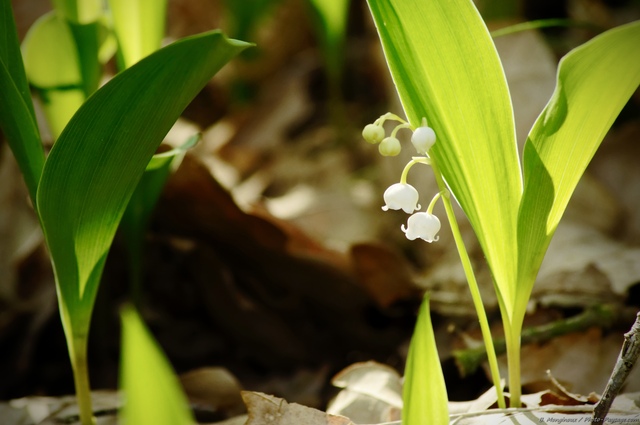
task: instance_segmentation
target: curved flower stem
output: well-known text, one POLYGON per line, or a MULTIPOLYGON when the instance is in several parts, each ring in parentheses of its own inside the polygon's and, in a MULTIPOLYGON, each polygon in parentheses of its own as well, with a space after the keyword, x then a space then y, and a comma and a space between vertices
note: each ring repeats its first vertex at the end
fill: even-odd
POLYGON ((444 191, 441 191, 436 194, 431 201, 426 211, 428 214, 432 214, 433 209, 435 205, 435 204, 440 197, 444 195, 445 197, 449 198, 449 192, 446 188, 444 191))
POLYGON ((480 326, 484 342, 493 383, 496 389, 498 405, 501 409, 507 408, 502 388, 496 353, 494 346, 486 313, 468 253, 467 253, 455 216, 447 187, 436 163, 432 159, 430 162, 440 191, 445 193, 442 199, 454 239, 462 264, 466 278, 468 282, 472 298, 480 326))
POLYGON ((431 162, 430 158, 426 157, 413 157, 411 161, 408 162, 406 166, 405 166, 401 175, 400 182, 402 184, 406 184, 408 173, 412 166, 419 163, 426 164, 428 165, 432 163, 431 162))
POLYGON ((392 131, 390 136, 393 137, 395 137, 397 133, 400 129, 411 128, 410 124, 408 123, 404 123, 396 126, 392 131))
POLYGON ((403 119, 397 115, 390 112, 387 113, 379 117, 374 123, 376 125, 383 125, 386 120, 392 120, 397 121, 401 123, 408 123, 403 119))

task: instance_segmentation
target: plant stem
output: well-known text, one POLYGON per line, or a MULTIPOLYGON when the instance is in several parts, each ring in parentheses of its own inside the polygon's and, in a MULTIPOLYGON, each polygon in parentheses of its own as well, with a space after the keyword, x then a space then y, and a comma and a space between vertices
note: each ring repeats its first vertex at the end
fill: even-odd
MULTIPOLYGON (((621 310, 611 305, 604 304, 591 306, 578 315, 543 325, 523 329, 521 335, 521 343, 526 345, 532 343, 543 343, 560 336, 573 332, 579 332, 595 326, 605 329, 610 328, 616 323, 627 318, 629 310, 621 310)), ((460 373, 464 377, 475 372, 482 362, 486 360, 486 347, 475 347, 454 351, 453 355, 460 373)), ((500 355, 506 353, 506 342, 504 338, 496 338, 494 342, 496 354, 500 355)))
POLYGON ((78 408, 79 408, 80 421, 82 425, 95 425, 95 421, 93 414, 90 385, 89 380, 87 354, 87 338, 77 337, 73 339, 72 346, 70 350, 78 408))
POLYGON ((521 345, 521 332, 522 324, 520 324, 512 327, 510 324, 505 330, 507 349, 507 357, 509 372, 509 385, 510 407, 515 408, 519 408, 521 405, 521 378, 520 367, 521 345))
MULTIPOLYGON (((450 196, 443 196, 442 199, 454 239, 468 283, 480 326, 484 342, 493 383, 496 389, 498 405, 501 408, 506 408, 506 404, 502 388, 496 353, 494 347, 489 324, 482 300, 479 288, 474 274, 470 259, 465 247, 455 216, 450 198, 450 196)), ((433 157, 431 163, 438 187, 441 192, 449 193, 443 178, 433 157)))

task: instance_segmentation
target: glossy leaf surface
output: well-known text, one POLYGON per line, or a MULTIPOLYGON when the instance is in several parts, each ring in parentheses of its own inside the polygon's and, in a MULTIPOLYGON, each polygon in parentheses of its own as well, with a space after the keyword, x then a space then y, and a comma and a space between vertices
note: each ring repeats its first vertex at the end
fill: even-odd
POLYGON ((516 232, 517 215, 522 188, 521 175, 516 146, 512 107, 502 67, 490 36, 480 16, 470 0, 412 2, 387 0, 368 0, 382 43, 384 52, 407 117, 414 127, 420 126, 422 117, 426 117, 437 136, 437 141, 430 154, 435 160, 452 192, 469 219, 480 242, 494 277, 501 300, 513 300, 517 261, 516 232))

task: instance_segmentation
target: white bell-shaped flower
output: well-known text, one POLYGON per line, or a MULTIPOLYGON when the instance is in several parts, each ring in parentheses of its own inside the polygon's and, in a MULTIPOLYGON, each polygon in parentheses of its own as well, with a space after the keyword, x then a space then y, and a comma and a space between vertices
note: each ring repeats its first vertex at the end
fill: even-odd
POLYGON ((419 154, 426 154, 429 150, 436 142, 436 135, 433 129, 427 126, 423 126, 418 128, 414 131, 412 136, 411 141, 414 146, 419 154))
POLYGON ((410 216, 406 228, 402 224, 401 229, 409 240, 414 240, 418 238, 430 243, 438 240, 440 238, 436 235, 441 227, 441 223, 437 217, 427 212, 419 212, 410 216))
POLYGON ((421 208, 419 204, 417 204, 419 197, 418 191, 411 185, 404 183, 397 183, 390 186, 383 195, 386 205, 381 208, 385 211, 390 209, 395 210, 401 209, 408 214, 410 214, 421 208))

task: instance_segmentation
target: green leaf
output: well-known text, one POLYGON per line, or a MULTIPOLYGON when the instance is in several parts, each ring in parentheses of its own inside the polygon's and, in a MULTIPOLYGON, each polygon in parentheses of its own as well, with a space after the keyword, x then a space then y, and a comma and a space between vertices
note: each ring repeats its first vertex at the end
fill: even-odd
POLYGON ((79 24, 88 24, 97 20, 103 14, 102 1, 100 0, 53 0, 54 7, 59 15, 68 21, 79 24))
POLYGON ((27 82, 14 19, 9 0, 0 0, 0 94, 0 126, 19 165, 29 191, 32 200, 35 206, 36 194, 45 159, 43 149, 27 82))
POLYGON ((439 358, 430 316, 429 301, 428 293, 424 298, 420 309, 416 326, 411 342, 406 363, 403 396, 402 425, 430 425, 449 424, 449 418, 447 392, 444 377, 439 358))
POLYGON ((46 239, 53 262, 61 300, 61 312, 66 331, 72 327, 81 336, 86 334, 94 298, 106 256, 125 208, 146 166, 165 135, 187 105, 218 70, 234 56, 247 47, 247 43, 227 39, 221 32, 212 31, 178 41, 151 55, 115 77, 88 99, 73 117, 52 149, 45 165, 37 196, 37 202, 46 239))
POLYGON ((343 59, 343 47, 346 30, 350 0, 309 0, 315 12, 316 16, 318 31, 326 59, 329 73, 333 78, 337 77, 341 72, 343 59))
POLYGON ((240 2, 236 0, 224 0, 223 3, 227 13, 229 14, 228 20, 231 23, 230 34, 236 37, 244 40, 248 40, 252 39, 254 30, 259 21, 265 17, 281 0, 244 0, 240 2))
POLYGON ((23 48, 25 68, 29 81, 39 94, 51 133, 56 140, 71 118, 86 98, 83 88, 82 72, 74 38, 67 21, 51 11, 37 20, 29 30, 23 44, 23 48))
POLYGON ((437 142, 430 152, 453 194, 471 222, 493 274, 500 300, 513 301, 517 262, 516 239, 516 222, 522 188, 520 167, 517 152, 512 108, 503 70, 491 38, 471 0, 433 1, 416 2, 385 0, 368 0, 383 45, 383 49, 407 117, 414 127, 420 126, 422 117, 426 117, 437 136, 437 142))
POLYGON ((623 107, 640 84, 640 22, 635 22, 606 32, 570 52, 561 60, 558 72, 556 89, 549 103, 540 115, 530 133, 525 146, 523 159, 525 179, 525 185, 518 225, 519 269, 518 290, 518 305, 523 311, 529 298, 536 276, 548 246, 573 192, 580 178, 606 134, 623 107))
POLYGON ((166 9, 167 0, 108 0, 113 18, 113 26, 117 38, 124 67, 127 68, 160 48, 165 31, 166 9))
POLYGON ((121 221, 120 228, 128 253, 133 298, 136 303, 141 299, 141 293, 142 256, 144 236, 155 207, 162 193, 164 186, 172 171, 179 166, 187 150, 192 148, 199 140, 202 135, 196 134, 188 139, 183 145, 166 152, 155 154, 147 166, 143 175, 130 199, 121 221))
POLYGON ((168 361, 137 313, 132 307, 128 306, 121 311, 122 327, 122 353, 121 362, 120 385, 125 397, 125 403, 120 412, 120 420, 126 424, 149 425, 190 425, 195 423, 188 406, 187 399, 168 361))

